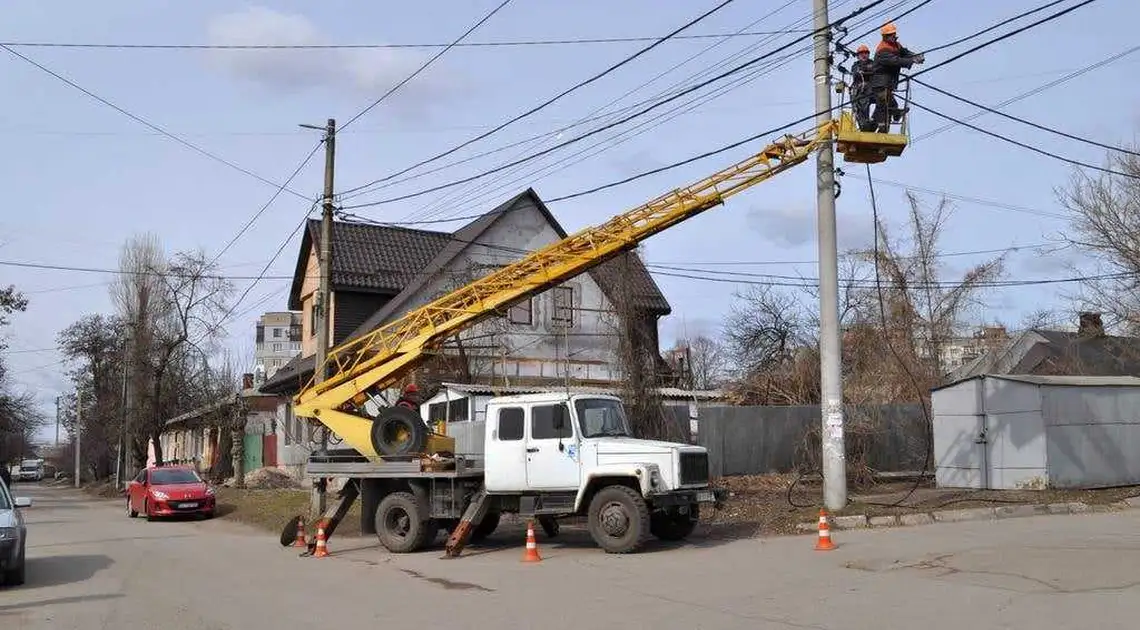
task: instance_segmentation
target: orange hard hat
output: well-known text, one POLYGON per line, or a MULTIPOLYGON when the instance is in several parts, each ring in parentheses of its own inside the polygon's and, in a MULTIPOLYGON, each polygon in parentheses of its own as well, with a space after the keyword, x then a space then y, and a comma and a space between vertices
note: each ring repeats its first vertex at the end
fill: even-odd
POLYGON ((881 34, 884 36, 897 34, 897 29, 893 23, 886 23, 881 29, 881 34))
POLYGON ((859 45, 856 51, 858 55, 858 53, 869 53, 870 51, 868 46, 864 44, 860 44, 862 45, 859 45))

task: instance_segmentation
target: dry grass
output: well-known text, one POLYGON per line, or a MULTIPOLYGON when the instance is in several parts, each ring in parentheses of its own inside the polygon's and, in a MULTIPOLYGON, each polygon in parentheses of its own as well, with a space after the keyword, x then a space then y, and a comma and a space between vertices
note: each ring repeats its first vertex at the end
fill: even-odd
MULTIPOLYGON (((218 517, 273 532, 280 532, 291 519, 298 515, 305 515, 308 520, 309 491, 296 489, 239 489, 222 487, 217 489, 218 517)), ((358 500, 337 528, 337 535, 360 535, 360 509, 358 500)), ((315 533, 315 523, 309 523, 310 533, 315 533)), ((328 497, 330 505, 335 498, 331 492, 328 497)))

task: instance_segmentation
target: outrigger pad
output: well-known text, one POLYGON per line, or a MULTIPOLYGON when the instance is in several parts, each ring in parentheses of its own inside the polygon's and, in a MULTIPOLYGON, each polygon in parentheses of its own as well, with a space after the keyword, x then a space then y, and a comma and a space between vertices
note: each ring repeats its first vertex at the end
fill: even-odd
POLYGON ((280 542, 283 547, 288 547, 292 546, 296 539, 297 528, 302 516, 298 515, 289 520, 282 531, 281 534, 280 542))

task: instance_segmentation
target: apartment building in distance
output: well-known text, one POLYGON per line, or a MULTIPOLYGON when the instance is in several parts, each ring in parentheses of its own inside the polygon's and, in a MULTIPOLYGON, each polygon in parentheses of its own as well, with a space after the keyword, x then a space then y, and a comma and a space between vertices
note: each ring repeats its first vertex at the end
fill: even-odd
POLYGON ((271 378, 275 372, 299 355, 301 351, 302 314, 298 311, 265 312, 258 320, 256 327, 256 342, 255 361, 257 377, 261 380, 271 378))

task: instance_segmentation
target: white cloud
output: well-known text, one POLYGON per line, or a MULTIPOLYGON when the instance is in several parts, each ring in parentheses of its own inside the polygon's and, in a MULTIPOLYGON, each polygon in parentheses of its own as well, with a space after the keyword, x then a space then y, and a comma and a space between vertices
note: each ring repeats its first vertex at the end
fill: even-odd
MULTIPOLYGON (((238 79, 249 81, 269 89, 286 92, 313 90, 353 91, 355 97, 378 97, 416 70, 429 56, 423 52, 404 49, 341 49, 307 50, 285 49, 253 50, 211 50, 211 63, 238 79)), ((252 7, 216 16, 207 25, 207 40, 214 45, 326 45, 331 43, 309 19, 302 15, 284 13, 262 7, 252 7)), ((457 84, 453 76, 449 78, 438 62, 403 86, 387 103, 405 110, 411 105, 420 106, 451 91, 457 84)))
MULTIPOLYGON (((809 245, 814 246, 817 240, 817 229, 816 210, 804 207, 789 206, 780 209, 770 208, 753 208, 748 211, 747 220, 750 227, 760 234, 761 238, 774 245, 792 248, 809 245)), ((837 237, 839 250, 869 247, 873 242, 873 229, 870 220, 862 219, 845 214, 837 214, 837 237)))

